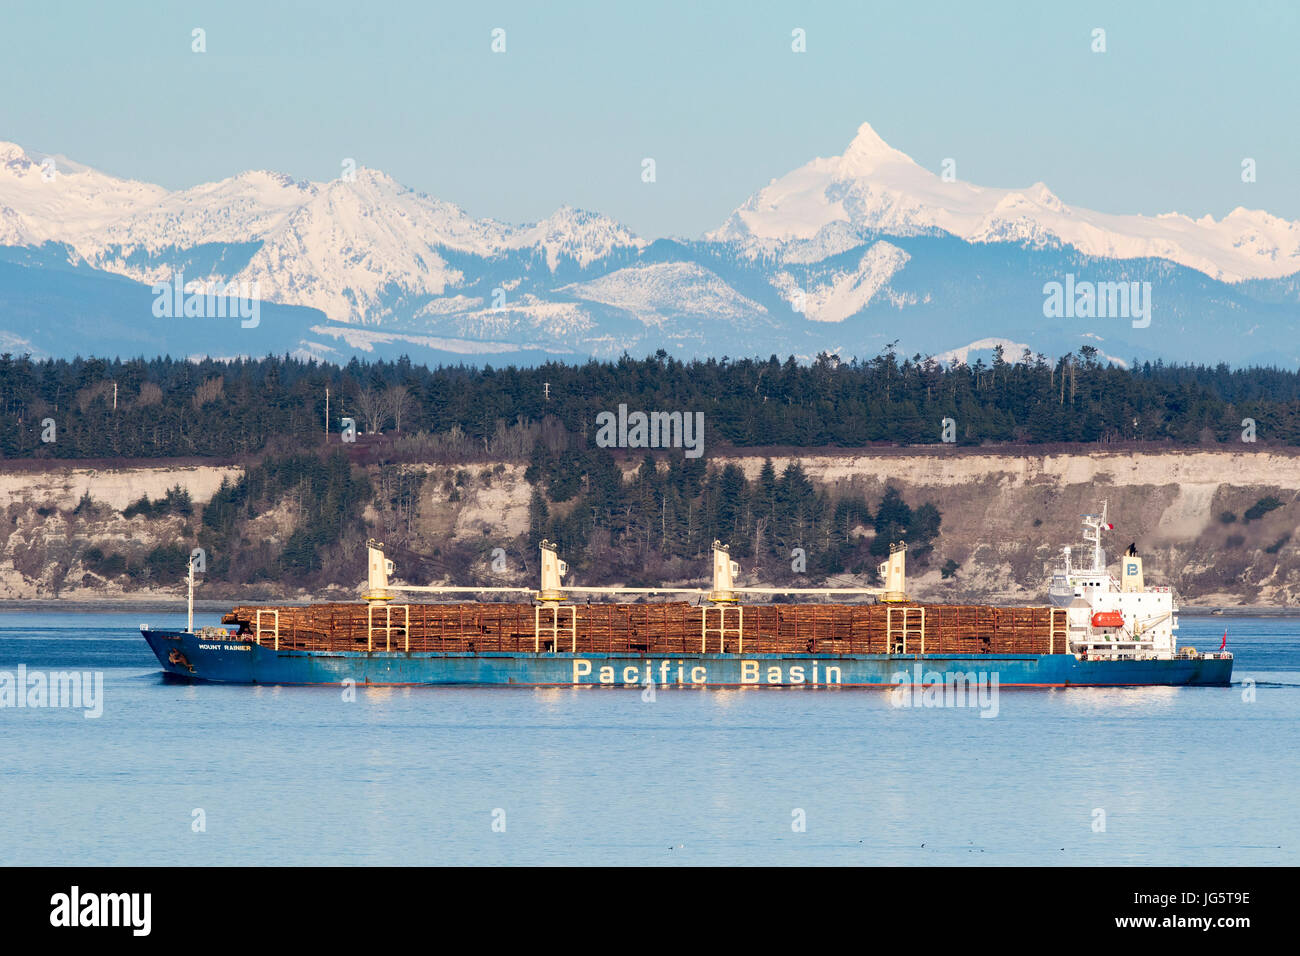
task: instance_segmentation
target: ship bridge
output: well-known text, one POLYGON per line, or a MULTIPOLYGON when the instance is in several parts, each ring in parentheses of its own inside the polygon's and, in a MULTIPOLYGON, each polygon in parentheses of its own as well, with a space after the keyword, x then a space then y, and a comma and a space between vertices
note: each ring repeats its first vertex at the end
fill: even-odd
POLYGON ((1076 567, 1071 547, 1062 548, 1063 564, 1053 573, 1048 597, 1053 606, 1067 608, 1070 650, 1078 655, 1091 659, 1145 660, 1173 658, 1177 653, 1176 639, 1178 603, 1173 587, 1145 585, 1142 559, 1133 543, 1121 558, 1119 579, 1109 571, 1102 541, 1103 534, 1115 527, 1107 519, 1107 502, 1103 501, 1100 512, 1081 516, 1087 562, 1076 567))

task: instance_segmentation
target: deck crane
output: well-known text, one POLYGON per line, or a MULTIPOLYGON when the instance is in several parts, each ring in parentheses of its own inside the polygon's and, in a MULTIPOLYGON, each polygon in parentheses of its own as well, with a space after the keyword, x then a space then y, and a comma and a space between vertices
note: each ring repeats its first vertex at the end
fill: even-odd
POLYGON ((368 541, 368 579, 364 598, 368 603, 393 600, 393 591, 438 594, 512 593, 530 595, 540 604, 555 604, 565 601, 570 592, 588 594, 681 594, 701 596, 712 604, 734 604, 744 595, 810 594, 825 595, 869 595, 888 603, 905 603, 908 599, 905 589, 905 542, 891 543, 889 558, 878 567, 884 587, 830 588, 751 587, 735 585, 735 577, 741 569, 730 557, 729 547, 715 540, 712 546, 713 585, 711 589, 676 587, 641 588, 637 587, 562 585, 562 579, 568 571, 568 565, 559 558, 555 545, 544 539, 540 544, 541 562, 540 589, 512 586, 399 585, 390 583, 389 578, 395 571, 394 563, 385 556, 384 545, 373 540, 368 541))
MULTIPOLYGON (((368 540, 368 575, 364 597, 367 603, 368 632, 389 635, 409 628, 409 605, 391 605, 395 592, 434 594, 480 594, 493 593, 526 594, 534 599, 534 646, 539 652, 544 643, 558 650, 562 638, 567 637, 571 648, 577 648, 577 608, 567 602, 569 592, 586 594, 693 595, 702 598, 701 633, 702 652, 714 637, 722 651, 729 636, 742 648, 744 607, 739 603, 743 595, 810 594, 823 595, 867 595, 889 604, 906 604, 905 581, 905 543, 891 543, 889 558, 878 567, 885 587, 871 588, 785 588, 736 586, 735 579, 741 568, 730 558, 729 547, 715 540, 712 546, 713 588, 590 586, 564 586, 562 580, 569 567, 559 558, 556 546, 545 539, 541 543, 540 589, 507 586, 397 585, 388 581, 396 567, 384 554, 384 544, 368 540)), ((902 609, 902 630, 907 630, 909 608, 902 609)), ((923 628, 924 611, 918 611, 923 628)))

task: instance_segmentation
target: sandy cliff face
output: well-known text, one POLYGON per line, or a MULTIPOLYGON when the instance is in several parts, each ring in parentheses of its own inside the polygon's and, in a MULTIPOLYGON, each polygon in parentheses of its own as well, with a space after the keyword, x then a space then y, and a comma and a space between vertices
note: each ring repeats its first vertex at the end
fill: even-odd
POLYGON ((32 599, 57 596, 82 597, 162 594, 173 590, 146 576, 130 582, 92 570, 84 559, 86 549, 97 548, 103 553, 138 558, 159 545, 171 544, 185 536, 186 524, 195 524, 199 507, 211 499, 224 477, 238 478, 241 468, 206 466, 159 468, 94 469, 57 466, 42 472, 0 472, 0 600, 32 599), (158 500, 177 484, 188 491, 197 515, 187 520, 176 514, 158 518, 126 517, 120 512, 145 495, 158 500), (78 512, 78 505, 87 492, 95 507, 78 512))
POLYGON ((84 493, 88 492, 94 500, 119 511, 146 495, 153 499, 161 499, 169 488, 178 485, 188 490, 195 504, 206 503, 218 489, 223 478, 237 479, 242 473, 242 468, 217 466, 141 467, 117 469, 97 469, 55 466, 44 472, 5 472, 0 461, 0 507, 25 503, 48 508, 75 508, 84 493))
MULTIPOLYGON (((1145 556, 1148 582, 1175 585, 1184 599, 1201 604, 1262 604, 1300 606, 1300 456, 1271 451, 997 454, 946 450, 872 455, 815 455, 798 458, 811 478, 833 494, 864 494, 874 505, 888 484, 896 485, 913 506, 932 500, 943 514, 942 531, 929 567, 910 566, 909 589, 921 600, 1040 601, 1063 544, 1079 545, 1079 515, 1096 509, 1104 497, 1115 528, 1107 547, 1113 557, 1134 541, 1145 556), (1251 507, 1269 496, 1282 503, 1259 518, 1245 519, 1251 507), (943 580, 938 570, 950 558, 961 567, 954 579, 943 580)), ((0 473, 0 599, 152 592, 161 584, 96 574, 81 557, 89 547, 139 560, 151 549, 184 539, 197 523, 198 511, 226 476, 237 477, 238 468, 198 467, 98 470, 59 467, 42 473, 0 473), (145 494, 156 500, 177 483, 187 488, 196 507, 194 517, 124 518, 120 511, 145 494), (99 505, 90 515, 73 511, 87 489, 99 505)), ((426 472, 413 508, 402 514, 377 498, 365 514, 369 533, 425 553, 456 542, 475 555, 499 544, 515 553, 527 527, 530 488, 519 465, 503 465, 486 481, 480 463, 462 470, 436 466, 404 466, 426 472)), ((261 517, 267 535, 281 539, 292 531, 292 509, 261 517)), ((762 467, 762 457, 732 457, 752 479, 762 467)), ((778 471, 789 459, 776 458, 778 471)))
MULTIPOLYGON (((1200 451, 1029 455, 956 453, 867 456, 812 456, 799 459, 809 476, 833 490, 864 490, 872 500, 894 483, 912 505, 933 500, 944 517, 930 571, 911 575, 911 588, 921 599, 1040 600, 1045 594, 1046 578, 1067 543, 1079 551, 1079 515, 1096 510, 1106 498, 1115 529, 1107 544, 1111 558, 1135 541, 1144 556, 1149 583, 1172 583, 1186 599, 1204 603, 1300 604, 1300 456, 1270 452, 1200 451), (1267 495, 1284 503, 1256 520, 1245 520, 1246 511, 1267 495), (942 581, 937 570, 950 557, 962 566, 954 581, 942 581), (1237 516, 1230 524, 1221 519, 1225 512, 1237 516)), ((762 468, 762 458, 736 459, 751 478, 762 468)))
MULTIPOLYGON (((239 467, 198 466, 106 469, 53 466, 49 471, 0 472, 0 600, 27 600, 56 597, 79 599, 174 596, 182 591, 175 578, 149 570, 148 554, 159 547, 194 547, 201 513, 225 478, 238 479, 243 473, 239 467), (190 493, 193 514, 125 517, 122 511, 145 495, 156 502, 177 484, 190 493), (102 560, 118 556, 131 573, 102 560), (86 492, 94 504, 88 509, 77 508, 86 492)), ((369 535, 428 554, 454 543, 473 543, 468 555, 486 554, 484 544, 509 546, 527 531, 530 486, 523 479, 524 465, 503 464, 485 480, 481 464, 463 469, 440 466, 401 466, 424 475, 411 513, 397 513, 379 489, 363 515, 369 535)), ((298 508, 288 499, 245 523, 242 535, 273 550, 283 547, 299 523, 298 508)), ((337 599, 349 599, 364 576, 364 537, 340 543, 337 599)), ((205 581, 201 596, 217 598, 247 593, 240 586, 205 581)), ((305 599, 308 595, 278 587, 275 582, 259 582, 256 591, 260 596, 305 599)), ((412 576, 421 569, 409 566, 398 570, 412 576)))

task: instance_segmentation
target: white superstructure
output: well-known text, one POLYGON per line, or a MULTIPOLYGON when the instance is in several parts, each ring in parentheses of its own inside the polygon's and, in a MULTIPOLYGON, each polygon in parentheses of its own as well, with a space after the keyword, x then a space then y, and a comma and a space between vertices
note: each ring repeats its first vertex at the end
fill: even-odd
POLYGON ((1072 548, 1063 548, 1063 565, 1054 572, 1049 592, 1051 604, 1067 609, 1068 637, 1071 652, 1093 659, 1142 660, 1173 658, 1177 654, 1176 638, 1178 605, 1172 587, 1145 587, 1142 560, 1132 545, 1121 559, 1119 580, 1109 572, 1102 544, 1102 534, 1114 528, 1106 519, 1107 503, 1103 501, 1101 513, 1082 515, 1085 547, 1089 552, 1086 565, 1076 567, 1072 562, 1072 548))

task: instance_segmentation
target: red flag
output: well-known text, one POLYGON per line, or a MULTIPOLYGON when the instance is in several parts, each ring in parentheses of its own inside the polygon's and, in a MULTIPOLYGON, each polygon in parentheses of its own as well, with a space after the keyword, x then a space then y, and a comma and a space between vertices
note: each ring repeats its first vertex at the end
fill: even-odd
POLYGON ((1225 650, 1226 646, 1227 636, 1227 631, 1225 627, 1222 641, 1219 650, 1221 652, 1225 650))

